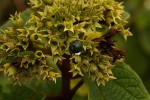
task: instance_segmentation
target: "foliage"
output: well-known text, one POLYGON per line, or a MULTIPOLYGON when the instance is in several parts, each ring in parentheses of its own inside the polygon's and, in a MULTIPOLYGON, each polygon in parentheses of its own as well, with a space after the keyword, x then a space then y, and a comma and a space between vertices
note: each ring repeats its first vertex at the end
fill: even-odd
POLYGON ((128 13, 125 12, 121 3, 116 2, 112 0, 101 1, 97 0, 85 1, 87 0, 75 1, 67 0, 63 1, 57 0, 56 1, 52 0, 30 0, 31 9, 26 11, 20 15, 16 13, 6 24, 2 26, 1 37, 1 69, 7 77, 11 77, 14 81, 20 84, 26 84, 26 86, 18 86, 16 85, 9 88, 9 92, 2 91, 0 96, 2 100, 5 98, 10 99, 19 100, 20 98, 24 98, 24 100, 33 99, 37 100, 52 99, 58 99, 62 98, 68 100, 70 100, 79 87, 85 82, 85 84, 88 90, 88 96, 89 100, 108 100, 112 99, 117 100, 123 99, 136 100, 150 100, 150 97, 138 76, 124 63, 117 63, 119 58, 120 59, 125 56, 123 51, 118 49, 114 43, 112 39, 118 33, 124 36, 125 40, 131 35, 129 29, 125 29, 124 26, 127 23, 128 13), (79 78, 82 80, 76 84, 71 90, 70 88, 70 80, 73 80, 75 78, 79 78), (45 83, 45 81, 40 80, 41 76, 46 81, 53 80, 56 84, 45 83), (54 90, 55 90, 54 87, 57 89, 55 94, 54 90), (19 94, 23 91, 26 91, 22 94, 19 94), (37 83, 34 87, 33 83, 37 83), (61 76, 63 78, 56 78, 61 76), (34 78, 37 76, 38 80, 34 78), (29 85, 26 83, 30 81, 29 85), (40 88, 39 92, 36 91, 40 88), (97 86, 95 82, 98 84, 97 86))
POLYGON ((148 100, 150 99, 147 92, 141 82, 141 81, 135 72, 133 72, 129 66, 125 64, 121 63, 117 63, 115 68, 113 70, 114 73, 117 78, 116 80, 108 82, 106 85, 107 86, 102 86, 98 87, 86 76, 85 75, 85 80, 87 85, 89 89, 89 99, 92 100, 148 100), (102 96, 99 96, 100 95, 102 96))

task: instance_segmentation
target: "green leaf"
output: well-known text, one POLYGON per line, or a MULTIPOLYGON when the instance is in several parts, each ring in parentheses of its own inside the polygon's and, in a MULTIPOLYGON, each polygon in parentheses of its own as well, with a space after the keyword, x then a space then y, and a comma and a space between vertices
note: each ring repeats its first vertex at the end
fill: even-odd
POLYGON ((150 100, 150 97, 137 74, 127 65, 123 63, 116 63, 116 65, 113 69, 114 76, 118 79, 107 82, 105 86, 101 86, 99 87, 93 82, 92 81, 88 76, 84 76, 84 80, 86 85, 87 85, 89 92, 89 100, 150 100))
POLYGON ((44 94, 40 93, 39 91, 35 91, 32 89, 24 85, 20 86, 19 85, 15 85, 11 84, 12 85, 8 85, 8 86, 10 90, 9 91, 1 92, 0 93, 0 100, 44 100, 45 97, 44 94))
POLYGON ((33 91, 25 86, 21 86, 15 85, 16 86, 11 86, 10 89, 11 87, 10 92, 4 92, 0 94, 1 99, 4 100, 27 100, 32 96, 33 92, 33 91))

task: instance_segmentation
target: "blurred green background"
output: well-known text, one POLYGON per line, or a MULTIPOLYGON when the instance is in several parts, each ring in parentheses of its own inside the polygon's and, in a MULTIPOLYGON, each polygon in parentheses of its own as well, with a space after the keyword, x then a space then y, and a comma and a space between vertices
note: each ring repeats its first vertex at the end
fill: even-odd
MULTIPOLYGON (((142 80, 144 84, 149 92, 150 94, 150 0, 118 0, 116 1, 122 2, 126 11, 129 12, 130 16, 128 25, 125 27, 130 27, 130 31, 134 34, 133 35, 132 37, 128 37, 128 41, 123 41, 125 40, 121 37, 117 37, 119 38, 119 41, 117 43, 118 46, 123 49, 127 51, 126 57, 124 58, 125 62, 131 66, 133 70, 135 70, 142 80)), ((0 25, 2 25, 9 19, 10 15, 10 14, 14 14, 16 11, 21 12, 27 8, 28 7, 27 4, 28 0, 0 0, 0 25)), ((7 90, 6 83, 8 83, 9 84, 5 77, 1 77, 0 80, 0 84, 5 87, 6 87, 5 90, 7 90)), ((1 76, 3 75, 2 73, 1 76)))

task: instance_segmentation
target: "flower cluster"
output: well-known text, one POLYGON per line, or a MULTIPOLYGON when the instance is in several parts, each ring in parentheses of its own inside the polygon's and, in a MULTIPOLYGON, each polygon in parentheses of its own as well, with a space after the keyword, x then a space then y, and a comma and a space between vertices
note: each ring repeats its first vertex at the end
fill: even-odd
MULTIPOLYGON (((71 55, 70 60, 71 70, 68 72, 72 72, 74 77, 78 74, 82 76, 86 73, 88 73, 90 77, 99 84, 105 84, 105 82, 115 78, 111 70, 113 67, 113 56, 110 56, 110 54, 102 53, 103 49, 115 48, 114 44, 109 47, 101 47, 101 43, 98 41, 93 41, 98 38, 102 41, 108 41, 103 38, 107 33, 110 29, 115 29, 126 38, 132 34, 127 30, 129 29, 124 29, 124 26, 127 22, 124 16, 125 12, 121 4, 113 0, 30 0, 31 14, 29 20, 25 23, 20 14, 16 14, 11 17, 12 26, 5 30, 1 36, 0 47, 0 70, 5 72, 3 73, 9 77, 11 77, 17 82, 21 82, 32 78, 36 76, 42 76, 43 79, 56 81, 56 78, 62 76, 57 66, 57 62, 66 59, 63 55, 71 55)), ((106 46, 107 42, 102 46, 106 46)))

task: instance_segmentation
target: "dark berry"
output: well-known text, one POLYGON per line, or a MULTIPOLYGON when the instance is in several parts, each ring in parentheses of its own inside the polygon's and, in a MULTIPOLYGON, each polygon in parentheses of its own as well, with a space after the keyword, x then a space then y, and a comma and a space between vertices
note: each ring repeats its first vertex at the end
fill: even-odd
POLYGON ((72 42, 71 41, 69 48, 72 53, 78 53, 82 51, 83 47, 83 46, 80 40, 76 40, 72 42))

